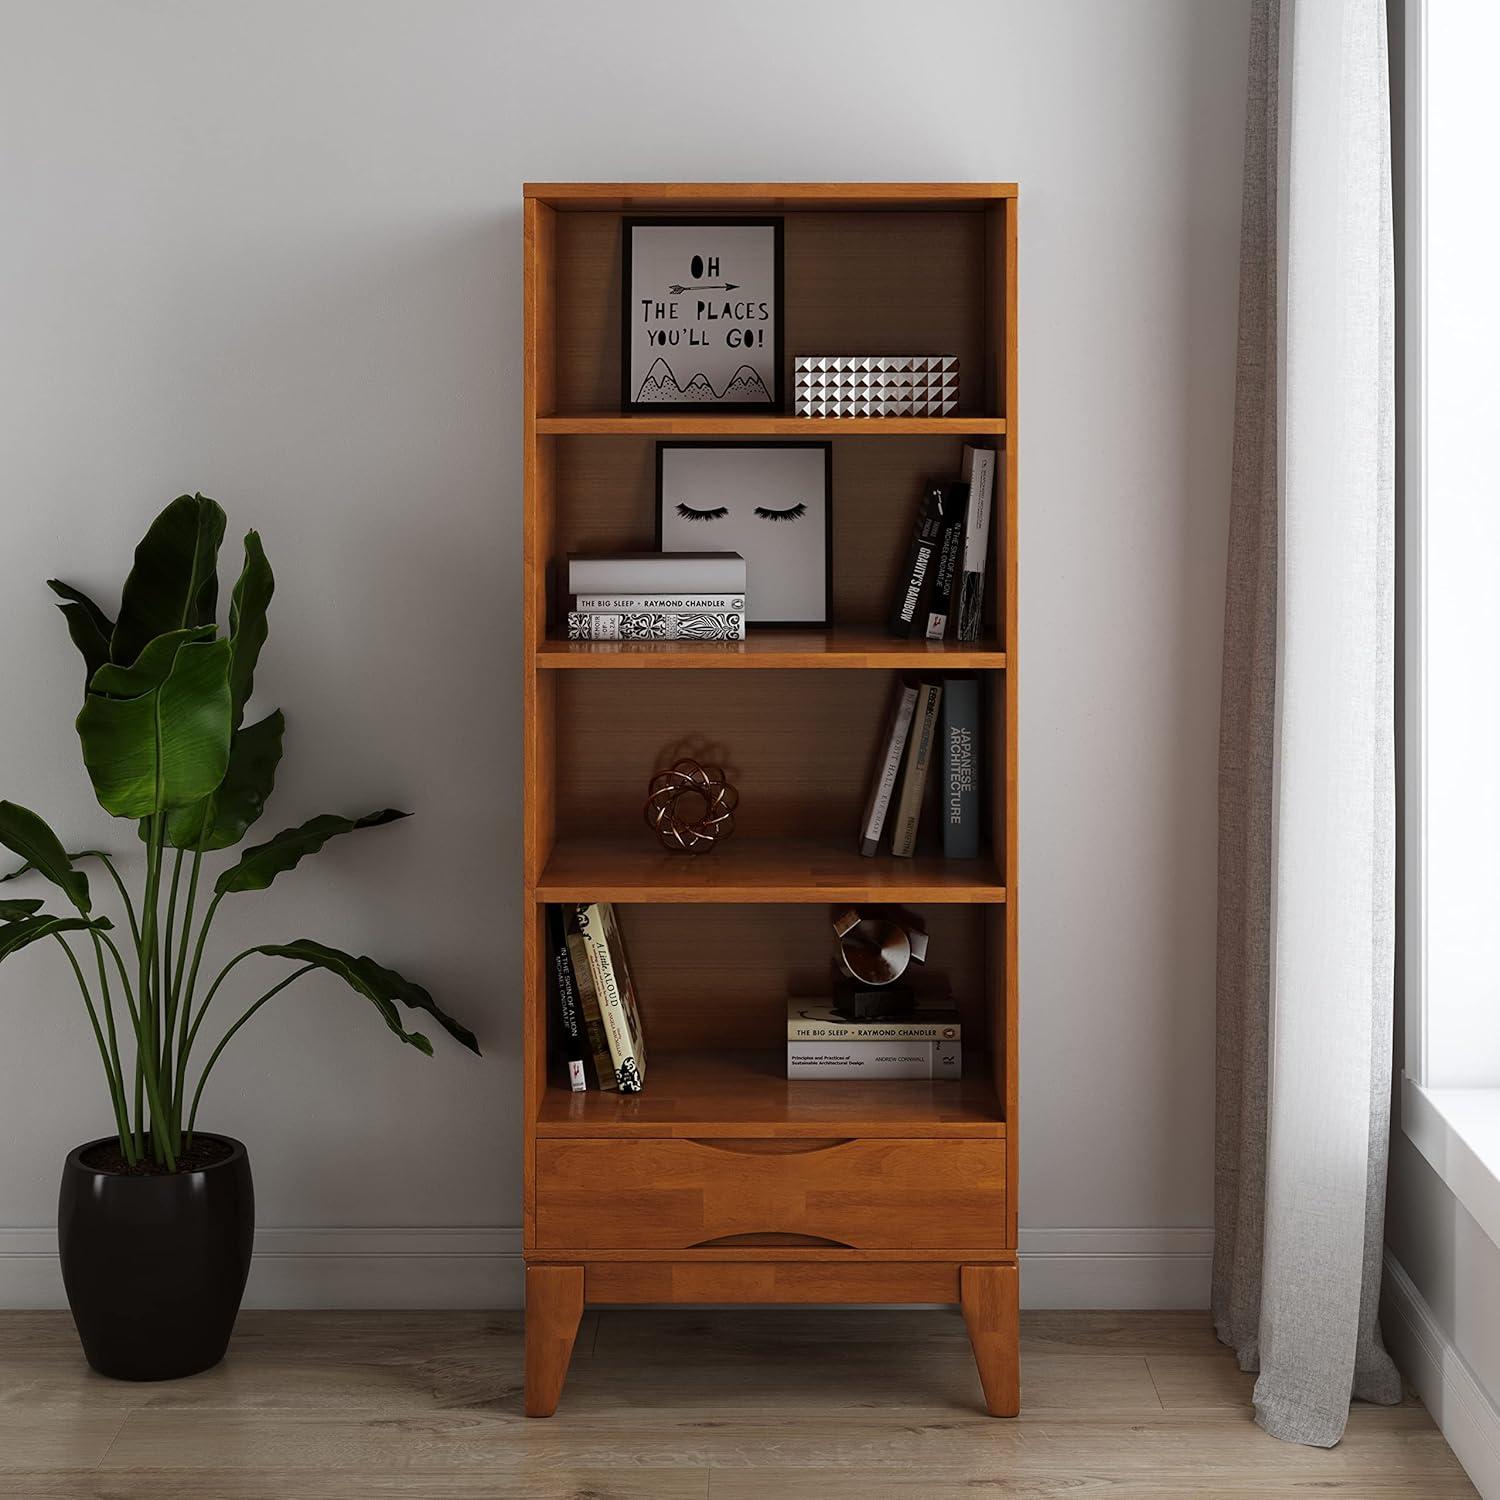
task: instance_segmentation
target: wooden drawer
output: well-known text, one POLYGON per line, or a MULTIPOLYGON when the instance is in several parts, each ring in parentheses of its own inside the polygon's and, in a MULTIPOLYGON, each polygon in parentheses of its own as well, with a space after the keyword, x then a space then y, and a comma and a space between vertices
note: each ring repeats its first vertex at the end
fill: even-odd
POLYGON ((536 1220, 538 1249, 668 1250, 800 1243, 811 1248, 997 1250, 1005 1247, 1005 1146, 1002 1140, 864 1139, 737 1139, 547 1140, 537 1141, 536 1220))

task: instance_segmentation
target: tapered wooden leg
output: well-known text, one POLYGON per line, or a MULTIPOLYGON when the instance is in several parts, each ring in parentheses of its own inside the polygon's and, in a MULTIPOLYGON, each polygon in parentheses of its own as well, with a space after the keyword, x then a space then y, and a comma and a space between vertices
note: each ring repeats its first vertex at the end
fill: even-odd
POLYGON ((966 1265, 961 1267, 960 1299, 989 1414, 998 1417, 1017 1416, 1020 1402, 1019 1341, 1019 1269, 1013 1265, 966 1265))
POLYGON ((525 1414, 529 1417, 549 1417, 557 1410, 584 1304, 584 1269, 580 1266, 536 1266, 526 1268, 525 1351, 525 1414))

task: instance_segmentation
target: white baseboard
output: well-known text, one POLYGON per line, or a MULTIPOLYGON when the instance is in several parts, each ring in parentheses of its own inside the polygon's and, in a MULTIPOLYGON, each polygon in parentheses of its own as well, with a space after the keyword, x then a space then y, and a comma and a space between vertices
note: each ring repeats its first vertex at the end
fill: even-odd
MULTIPOLYGON (((263 1308, 518 1308, 523 1300, 520 1228, 436 1228, 259 1229, 245 1306, 263 1308)), ((1209 1301, 1212 1229, 1021 1229, 1022 1305, 1034 1308, 1207 1308, 1209 1301)), ((54 1228, 0 1229, 0 1308, 45 1308, 66 1306, 57 1260, 54 1228)))
POLYGON ((1415 1389, 1484 1500, 1500 1500, 1500 1414, 1402 1266, 1387 1249, 1384 1259, 1381 1322, 1386 1344, 1405 1378, 1415 1389))
POLYGON ((1207 1309, 1210 1304, 1213 1228, 1020 1228, 1021 1300, 1025 1308, 1080 1309, 1207 1309))
MULTIPOLYGON (((503 1308, 523 1305, 521 1229, 440 1227, 428 1229, 387 1228, 257 1229, 255 1251, 244 1306, 258 1308, 503 1308)), ((0 1229, 0 1308, 58 1308, 67 1306, 58 1263, 56 1229, 48 1228, 0 1229)))

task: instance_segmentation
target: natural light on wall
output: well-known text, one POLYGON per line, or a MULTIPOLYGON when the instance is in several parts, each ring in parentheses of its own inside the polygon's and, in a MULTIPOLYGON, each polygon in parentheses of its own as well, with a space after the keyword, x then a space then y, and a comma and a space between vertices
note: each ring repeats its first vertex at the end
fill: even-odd
POLYGON ((1425 182, 1425 440, 1421 444, 1426 473, 1425 600, 1426 624, 1422 666, 1426 701, 1425 765, 1426 799, 1425 1084, 1436 1088, 1500 1086, 1500 476, 1500 273, 1500 198, 1486 182, 1500 139, 1493 61, 1500 52, 1500 4, 1435 4, 1426 6, 1426 139, 1421 169, 1425 182))

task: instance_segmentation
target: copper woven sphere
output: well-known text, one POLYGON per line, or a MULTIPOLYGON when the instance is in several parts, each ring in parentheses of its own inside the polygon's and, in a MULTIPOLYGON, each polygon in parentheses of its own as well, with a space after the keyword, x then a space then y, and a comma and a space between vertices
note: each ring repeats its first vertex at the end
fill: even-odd
POLYGON ((738 793, 718 767, 704 766, 691 759, 682 759, 669 769, 658 772, 651 780, 644 811, 646 820, 667 850, 694 854, 708 851, 733 832, 738 793))

